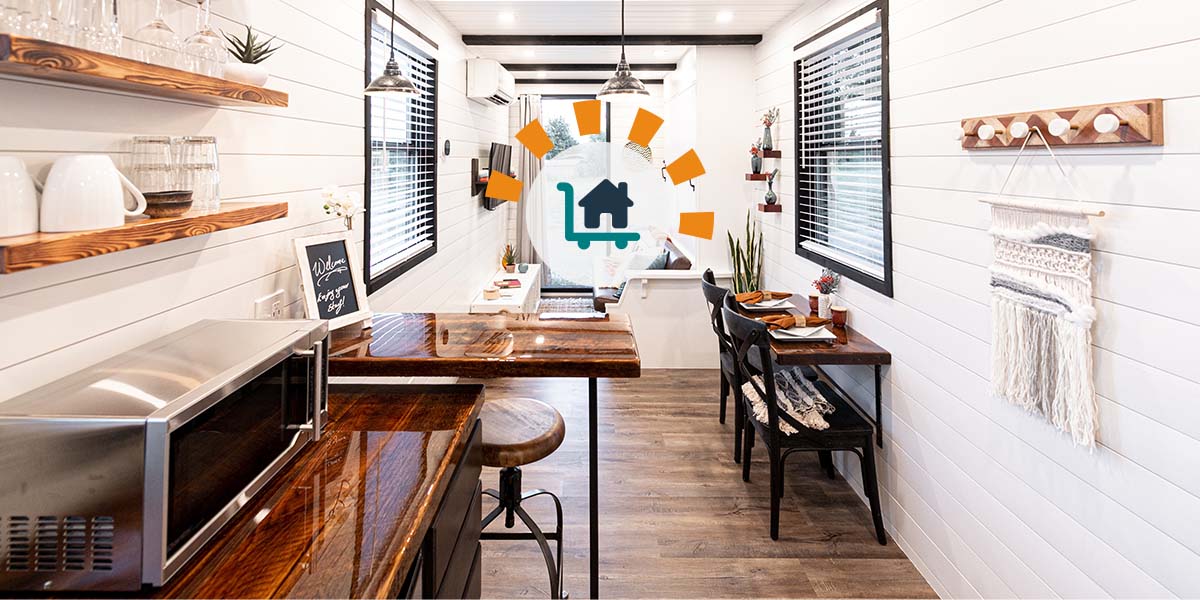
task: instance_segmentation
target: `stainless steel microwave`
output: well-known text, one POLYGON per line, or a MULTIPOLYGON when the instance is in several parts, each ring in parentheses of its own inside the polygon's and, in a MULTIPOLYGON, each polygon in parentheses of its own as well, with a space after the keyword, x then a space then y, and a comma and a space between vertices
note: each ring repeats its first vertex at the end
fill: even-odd
POLYGON ((258 493, 269 480, 308 443, 319 438, 327 413, 327 324, 323 321, 206 320, 0 404, 0 590, 38 590, 126 591, 165 583, 258 493))

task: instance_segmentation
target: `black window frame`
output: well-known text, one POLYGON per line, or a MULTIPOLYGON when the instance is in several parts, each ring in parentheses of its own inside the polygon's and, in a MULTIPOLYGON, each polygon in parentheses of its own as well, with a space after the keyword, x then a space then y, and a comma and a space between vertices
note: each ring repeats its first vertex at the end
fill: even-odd
POLYGON ((809 239, 803 224, 808 214, 812 214, 813 200, 804 198, 802 191, 806 182, 802 169, 803 155, 801 149, 803 134, 800 70, 802 62, 862 32, 860 31, 827 44, 794 61, 792 72, 793 76, 795 177, 795 253, 808 260, 837 272, 847 278, 889 297, 893 296, 894 283, 892 257, 890 137, 889 44, 888 17, 888 0, 877 0, 872 2, 793 47, 794 52, 818 40, 871 11, 879 11, 880 45, 881 140, 881 188, 883 280, 853 265, 802 247, 802 243, 809 239))
MULTIPOLYGON (((439 124, 438 111, 439 61, 436 56, 418 49, 430 61, 433 76, 431 104, 433 108, 433 151, 431 155, 432 177, 431 183, 432 205, 431 225, 432 229, 432 246, 377 275, 372 278, 370 253, 371 243, 372 159, 372 98, 364 95, 364 212, 363 275, 368 295, 382 288, 436 254, 438 247, 438 188, 439 162, 437 145, 439 124)), ((365 47, 364 66, 364 87, 378 74, 372 71, 373 11, 377 10, 389 17, 403 28, 393 36, 398 38, 401 31, 406 30, 427 44, 436 52, 439 46, 430 38, 392 12, 389 7, 376 0, 368 0, 365 7, 364 28, 365 47)))

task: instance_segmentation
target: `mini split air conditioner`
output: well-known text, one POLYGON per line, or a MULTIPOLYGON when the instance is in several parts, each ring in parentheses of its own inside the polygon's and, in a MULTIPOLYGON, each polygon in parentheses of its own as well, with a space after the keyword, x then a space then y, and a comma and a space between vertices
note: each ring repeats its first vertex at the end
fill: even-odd
POLYGON ((467 96, 472 99, 489 102, 502 106, 510 104, 516 98, 515 83, 513 75, 501 66, 499 62, 489 59, 473 58, 467 60, 467 96))

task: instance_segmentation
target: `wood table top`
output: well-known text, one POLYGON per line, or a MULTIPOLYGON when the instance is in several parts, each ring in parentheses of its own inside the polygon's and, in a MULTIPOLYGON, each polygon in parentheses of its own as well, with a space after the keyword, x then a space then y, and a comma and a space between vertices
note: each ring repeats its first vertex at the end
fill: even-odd
MULTIPOLYGON (((890 353, 862 334, 848 327, 836 327, 828 323, 825 327, 836 335, 837 339, 833 343, 815 342, 784 342, 772 339, 771 346, 777 364, 791 366, 842 365, 882 365, 891 363, 890 353)), ((806 316, 812 313, 798 309, 774 311, 747 311, 741 308, 740 313, 751 318, 767 315, 788 313, 798 317, 806 316)))
POLYGON ((511 377, 595 377, 632 378, 640 376, 640 361, 629 318, 624 315, 606 315, 600 318, 580 319, 557 319, 535 314, 391 313, 373 315, 373 328, 351 336, 334 336, 330 354, 330 373, 334 376, 448 376, 482 378, 511 377))
POLYGON ((413 562, 466 445, 483 402, 482 385, 336 385, 330 387, 330 420, 321 441, 307 446, 216 539, 164 587, 137 593, 104 594, 88 593, 87 597, 213 598, 394 598, 413 562))

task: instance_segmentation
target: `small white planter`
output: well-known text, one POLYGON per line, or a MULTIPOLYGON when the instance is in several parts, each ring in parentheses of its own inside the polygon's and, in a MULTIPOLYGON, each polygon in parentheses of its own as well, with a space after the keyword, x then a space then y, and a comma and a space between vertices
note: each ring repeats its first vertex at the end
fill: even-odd
POLYGON ((260 64, 243 63, 235 61, 231 61, 224 64, 223 74, 225 79, 255 86, 262 87, 267 82, 269 75, 268 70, 260 64))
POLYGON ((818 317, 821 318, 827 319, 831 318, 832 314, 831 308, 832 304, 832 296, 829 294, 820 294, 818 298, 818 317))

